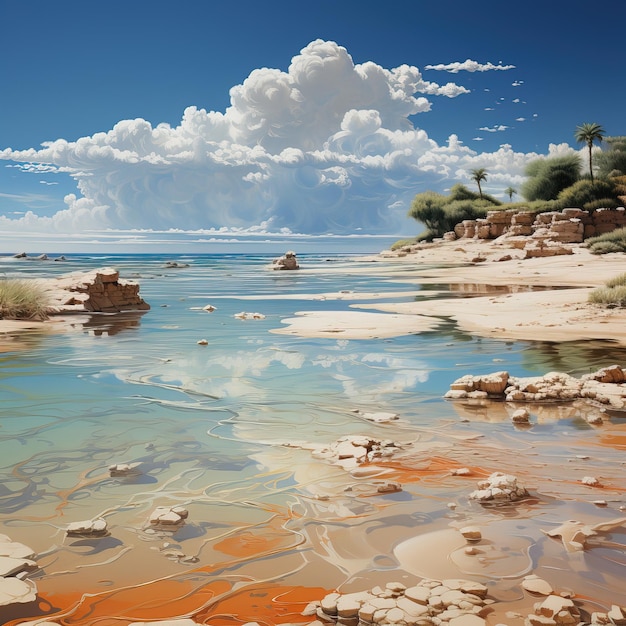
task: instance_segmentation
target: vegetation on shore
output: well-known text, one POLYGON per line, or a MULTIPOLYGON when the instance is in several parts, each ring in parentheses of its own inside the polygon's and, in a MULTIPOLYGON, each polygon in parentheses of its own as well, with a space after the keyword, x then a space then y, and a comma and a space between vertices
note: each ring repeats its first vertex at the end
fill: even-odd
MULTIPOLYGON (((528 164, 525 171, 527 178, 520 188, 521 202, 511 202, 512 195, 518 191, 510 186, 502 192, 509 197, 509 202, 504 205, 497 199, 483 192, 481 183, 488 180, 488 171, 484 168, 473 169, 469 174, 478 187, 478 195, 460 183, 452 187, 449 195, 428 191, 416 194, 407 215, 424 224, 427 229, 412 242, 430 241, 454 229, 455 225, 464 220, 486 217, 487 211, 513 209, 536 212, 559 211, 565 208, 579 208, 590 212, 600 208, 616 208, 624 205, 626 193, 626 137, 605 137, 605 130, 598 123, 586 123, 576 127, 575 140, 588 146, 589 171, 585 172, 580 155, 574 154, 536 159, 528 164), (593 152, 594 145, 602 142, 606 145, 606 150, 593 152)), ((604 249, 601 245, 598 250, 604 249)))
POLYGON ((592 254, 605 254, 615 252, 626 252, 626 228, 621 228, 601 235, 588 238, 585 243, 592 254))
POLYGON ((48 300, 45 292, 37 282, 32 280, 10 279, 1 279, 0 284, 0 319, 23 320, 32 320, 41 321, 48 318, 48 300))
POLYGON ((626 272, 606 281, 604 287, 598 288, 591 292, 588 299, 590 303, 599 304, 611 307, 626 307, 626 272))

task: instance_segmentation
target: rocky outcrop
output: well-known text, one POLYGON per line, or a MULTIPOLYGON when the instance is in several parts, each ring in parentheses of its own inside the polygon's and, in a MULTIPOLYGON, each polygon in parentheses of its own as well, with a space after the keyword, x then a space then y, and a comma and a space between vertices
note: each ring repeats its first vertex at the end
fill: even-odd
MULTIPOLYGON (((575 208, 567 208, 561 211, 553 211, 536 214, 530 211, 502 210, 488 212, 486 218, 474 220, 465 220, 455 226, 453 235, 459 239, 496 239, 502 236, 509 237, 531 237, 539 241, 547 241, 559 243, 580 243, 589 237, 606 233, 622 227, 626 226, 626 210, 622 207, 615 209, 600 209, 590 212, 575 208)), ((449 240, 453 234, 448 234, 449 240)))
POLYGON ((274 260, 272 266, 274 270, 295 270, 299 269, 299 267, 296 256, 296 253, 292 251, 287 251, 284 255, 274 260))
POLYGON ((118 270, 107 267, 85 272, 75 272, 50 281, 45 284, 49 299, 51 312, 56 313, 81 312, 100 312, 111 313, 135 310, 147 310, 151 307, 139 296, 139 286, 137 282, 120 279, 118 270))
POLYGON ((494 472, 485 480, 478 483, 478 489, 469 494, 469 498, 484 503, 490 503, 510 502, 518 500, 527 496, 528 492, 523 486, 519 485, 516 477, 498 472, 494 472))
POLYGON ((626 409, 626 372, 618 365, 613 365, 578 378, 565 373, 552 372, 536 377, 512 377, 506 372, 498 372, 493 374, 478 376, 466 375, 453 382, 444 397, 448 399, 493 399, 511 402, 532 402, 589 400, 618 409, 626 409))

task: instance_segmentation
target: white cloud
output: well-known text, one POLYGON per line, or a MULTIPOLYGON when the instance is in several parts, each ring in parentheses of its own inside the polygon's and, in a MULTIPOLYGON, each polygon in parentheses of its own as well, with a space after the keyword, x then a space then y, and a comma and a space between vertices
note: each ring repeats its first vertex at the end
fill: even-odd
POLYGON ((482 63, 468 59, 463 62, 454 62, 446 64, 426 65, 424 69, 428 70, 443 71, 451 73, 457 73, 461 71, 474 72, 483 72, 497 70, 507 70, 514 69, 515 65, 503 65, 500 63, 496 65, 490 62, 482 63))
POLYGON ((512 83, 512 86, 516 87, 521 85, 524 84, 524 81, 520 80, 517 80, 512 83))
POLYGON ((525 119, 527 118, 521 117, 518 118, 517 117, 515 121, 519 122, 523 122, 527 120, 525 119))
MULTIPOLYGON (((456 97, 469 91, 451 82, 441 86, 423 79, 417 67, 405 65, 388 70, 374 63, 354 64, 347 50, 333 42, 315 40, 294 57, 287 72, 268 68, 254 70, 243 83, 230 89, 231 104, 223 113, 187 107, 178 126, 153 125, 142 119, 120 121, 110 130, 69 142, 63 139, 42 144, 42 149, 0 150, 0 158, 16 163, 23 171, 38 173, 66 172, 77 181, 78 193, 65 196, 65 208, 50 217, 41 217, 30 211, 18 219, 0 218, 0 227, 4 232, 73 233, 107 230, 226 230, 219 234, 252 232, 285 233, 354 233, 356 226, 364 233, 399 233, 406 225, 406 211, 414 194, 427 188, 442 189, 451 186, 456 171, 493 160, 500 152, 479 155, 453 136, 441 147, 411 121, 412 116, 428 112, 434 104, 429 97, 456 97)), ((512 180, 521 175, 526 162, 538 155, 508 151, 502 166, 512 180)), ((487 132, 506 130, 507 126, 496 126, 487 132)))
POLYGON ((482 127, 478 129, 478 130, 492 133, 506 131, 509 127, 510 126, 502 125, 496 125, 492 127, 482 127))

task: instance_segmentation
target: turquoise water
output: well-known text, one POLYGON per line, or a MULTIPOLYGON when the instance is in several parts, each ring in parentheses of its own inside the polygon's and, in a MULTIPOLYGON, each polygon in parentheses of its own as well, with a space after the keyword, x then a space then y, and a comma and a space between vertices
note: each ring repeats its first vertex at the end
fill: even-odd
MULTIPOLYGON (((40 593, 89 592, 144 583, 161 577, 176 576, 191 563, 214 562, 218 537, 236 537, 241 527, 265 528, 276 511, 298 510, 315 524, 322 513, 307 502, 345 488, 344 471, 311 457, 311 450, 347 435, 367 434, 397 441, 420 441, 425 455, 442 450, 454 457, 454 442, 468 437, 487 438, 492 450, 507 447, 517 456, 532 442, 555 465, 563 464, 554 438, 564 430, 578 437, 566 453, 571 454, 598 434, 575 414, 543 421, 528 434, 513 431, 507 420, 460 419, 455 407, 441 398, 453 380, 466 373, 478 374, 506 369, 513 375, 538 375, 555 369, 578 375, 609 364, 626 362, 624 351, 607 342, 560 344, 500 341, 464 335, 449 323, 437 331, 382 340, 312 339, 270 333, 298 311, 341 310, 373 299, 310 299, 311 294, 407 292, 387 298, 396 302, 422 297, 400 271, 392 280, 374 264, 347 256, 299 255, 300 272, 271 272, 271 257, 261 255, 111 256, 82 255, 60 262, 4 260, 0 270, 5 276, 50 276, 109 265, 119 270, 121 278, 137 280, 150 312, 80 316, 66 333, 27 336, 28 349, 0 354, 0 531, 32 547, 40 555, 36 579, 40 593), (156 505, 186 505, 190 511, 189 523, 171 539, 146 532, 146 518, 156 505), (111 534, 105 541, 70 542, 63 534, 68 523, 102 516, 107 520, 111 534), (141 475, 122 479, 109 478, 107 468, 111 463, 141 462, 141 475), (391 424, 371 424, 361 414, 381 411, 396 413, 401 419, 391 424), (174 542, 190 561, 162 557, 163 542, 174 542), (260 312, 264 319, 242 321, 233 316, 240 311, 260 312), (171 259, 190 266, 170 269, 164 264, 171 259), (212 314, 200 309, 209 303, 217 308, 212 314)), ((355 515, 393 526, 409 507, 438 524, 446 519, 445 500, 461 496, 461 487, 445 481, 424 486, 430 500, 426 505, 410 489, 396 495, 398 510, 381 509, 367 500, 339 505, 321 521, 342 526, 355 515)), ((307 548, 326 563, 319 576, 307 569, 307 583, 334 587, 364 568, 380 572, 386 554, 364 551, 354 572, 332 559, 319 556, 309 535, 307 548)), ((276 578, 289 582, 299 567, 265 563, 276 578)), ((17 615, 34 618, 38 610, 30 608, 17 615)), ((619 465, 619 455, 610 451, 608 463, 619 465)), ((553 509, 542 514, 555 523, 553 509)))

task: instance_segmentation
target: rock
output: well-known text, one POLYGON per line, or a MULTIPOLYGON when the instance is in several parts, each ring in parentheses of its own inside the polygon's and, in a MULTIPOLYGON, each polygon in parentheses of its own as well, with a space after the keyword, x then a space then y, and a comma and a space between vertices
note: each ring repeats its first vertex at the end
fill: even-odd
POLYGON ((50 310, 56 313, 79 312, 102 312, 111 313, 134 310, 149 310, 150 306, 139 296, 139 284, 131 281, 120 280, 118 271, 113 268, 106 267, 84 272, 74 272, 46 282, 45 286, 50 303, 50 310))
POLYGON ((139 467, 141 466, 141 462, 136 462, 132 463, 126 463, 116 464, 110 465, 108 469, 111 477, 121 477, 137 475, 141 474, 139 467))
POLYGON ((210 313, 215 311, 216 309, 216 307, 210 304, 209 304, 204 307, 201 309, 210 313))
POLYGON ((188 517, 188 511, 184 507, 178 506, 169 507, 161 506, 155 509, 151 514, 149 518, 149 523, 152 528, 171 531, 176 530, 184 525, 185 521, 188 517))
POLYGON ((23 580, 13 577, 0 578, 0 606, 8 606, 14 604, 21 604, 35 602, 37 598, 37 589, 35 583, 29 580, 23 580))
POLYGON ((296 270, 300 268, 297 261, 295 252, 291 251, 287 251, 284 255, 278 258, 273 261, 273 270, 296 270))
POLYGON ((102 518, 98 518, 94 520, 87 520, 70 523, 66 529, 66 535, 69 537, 102 537, 108 535, 107 522, 102 518))
POLYGON ((399 483, 388 481, 384 481, 379 484, 378 485, 378 481, 374 481, 377 486, 377 493, 394 493, 402 491, 402 487, 399 483))
POLYGON ((482 535, 480 529, 476 526, 466 526, 468 527, 461 528, 460 531, 464 538, 470 542, 476 542, 482 540, 482 535))
POLYGON ((626 607, 621 607, 617 605, 612 605, 611 610, 606 614, 613 625, 617 626, 622 626, 626 625, 626 607))
POLYGON ((527 410, 522 408, 517 410, 511 415, 511 419, 513 423, 524 424, 528 424, 530 420, 530 415, 527 410))
POLYGON ((586 476, 581 479, 581 483, 588 486, 596 486, 594 487, 600 486, 600 482, 597 478, 589 476, 586 476))
POLYGON ((265 319, 265 315, 257 312, 241 312, 234 315, 233 317, 237 319, 248 320, 253 320, 265 319))
POLYGON ((12 541, 7 535, 0 534, 0 556, 18 559, 34 559, 36 555, 31 548, 21 543, 12 541))
POLYGON ((477 500, 483 503, 496 502, 509 502, 518 500, 528 495, 527 491, 523 486, 518 485, 516 477, 498 472, 495 472, 489 476, 487 480, 478 483, 478 489, 471 493, 468 498, 477 500))
POLYGON ((387 412, 379 412, 369 413, 357 411, 357 414, 365 420, 377 423, 387 423, 393 421, 400 419, 399 418, 398 414, 387 412))
POLYGON ((204 339, 201 339, 197 341, 198 346, 199 345, 208 345, 208 340, 204 339))
POLYGON ((459 468, 451 470, 451 475, 458 476, 468 476, 472 474, 471 470, 468 468, 459 468))
POLYGON ((11 577, 33 571, 37 569, 37 563, 29 559, 14 558, 7 556, 0 556, 0 577, 11 577))
POLYGON ((535 575, 527 575, 523 580, 521 584, 522 588, 530 593, 546 596, 553 594, 553 589, 548 582, 535 575))

